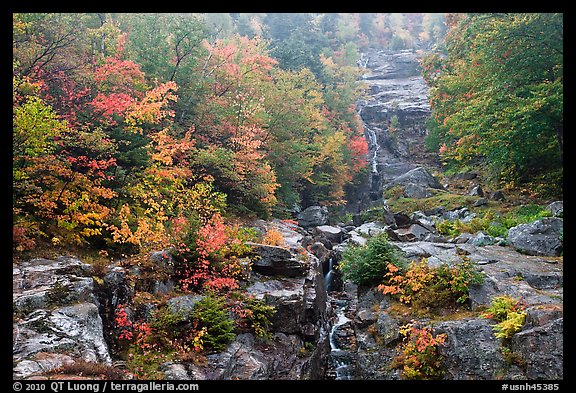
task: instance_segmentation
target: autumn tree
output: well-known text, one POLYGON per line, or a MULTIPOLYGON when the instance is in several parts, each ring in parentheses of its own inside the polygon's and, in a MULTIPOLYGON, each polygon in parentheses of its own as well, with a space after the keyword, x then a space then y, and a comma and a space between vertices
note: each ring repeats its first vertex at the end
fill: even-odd
POLYGON ((228 195, 233 205, 266 216, 276 202, 275 191, 277 184, 275 175, 266 159, 263 149, 265 141, 265 110, 264 105, 266 85, 271 79, 270 72, 277 62, 267 55, 264 42, 258 39, 248 39, 247 37, 235 36, 227 40, 216 40, 213 44, 205 41, 206 57, 199 72, 203 82, 202 87, 203 101, 196 107, 197 129, 199 133, 199 148, 203 150, 202 156, 208 162, 198 161, 196 163, 200 169, 210 174, 213 168, 218 171, 215 181, 215 186, 228 195))
POLYGON ((32 248, 36 236, 55 242, 86 244, 120 253, 137 252, 147 247, 184 243, 193 244, 198 231, 228 208, 236 213, 268 217, 271 213, 286 215, 285 210, 308 204, 344 204, 346 186, 365 166, 366 142, 353 104, 359 92, 356 80, 358 46, 325 39, 321 26, 323 15, 292 15, 288 26, 266 24, 282 15, 251 14, 244 17, 189 14, 13 14, 14 59, 13 64, 13 175, 15 238, 18 249, 32 248), (290 36, 296 52, 309 32, 319 39, 300 61, 274 58, 283 37, 290 36), (243 19, 253 36, 227 36, 243 19), (275 37, 271 46, 259 34, 275 37))

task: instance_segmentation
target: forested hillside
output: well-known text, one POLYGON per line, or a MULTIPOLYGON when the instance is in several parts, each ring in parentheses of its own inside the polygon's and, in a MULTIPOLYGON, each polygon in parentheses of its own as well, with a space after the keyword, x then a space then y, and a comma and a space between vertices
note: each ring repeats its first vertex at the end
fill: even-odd
MULTIPOLYGON (((563 13, 14 13, 13 18, 13 157, 12 178, 13 254, 13 378, 18 380, 77 379, 138 380, 321 380, 362 379, 385 380, 563 380, 563 13)), ((560 383, 542 385, 556 391, 560 383)), ((16 382, 13 388, 32 386, 16 382)))
POLYGON ((445 41, 446 52, 429 55, 423 62, 423 74, 430 86, 430 100, 434 113, 429 123, 430 132, 428 142, 430 148, 438 151, 444 163, 453 168, 462 168, 481 165, 492 179, 524 186, 531 183, 542 194, 561 195, 563 183, 563 14, 508 14, 450 15, 447 19, 449 31, 445 41))
POLYGON ((347 186, 363 181, 368 146, 354 105, 362 91, 357 64, 360 51, 372 46, 395 49, 432 47, 444 33, 443 15, 437 14, 14 14, 13 31, 13 186, 14 246, 17 251, 33 249, 39 240, 48 240, 55 244, 86 244, 108 252, 129 254, 154 245, 177 244, 223 215, 290 218, 290 212, 314 204, 333 206, 345 203, 347 186))

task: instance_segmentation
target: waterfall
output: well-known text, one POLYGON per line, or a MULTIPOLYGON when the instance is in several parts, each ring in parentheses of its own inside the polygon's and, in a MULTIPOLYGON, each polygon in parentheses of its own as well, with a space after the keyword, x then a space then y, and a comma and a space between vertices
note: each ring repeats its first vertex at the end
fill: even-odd
POLYGON ((325 283, 326 289, 328 292, 331 291, 332 287, 333 278, 334 274, 333 269, 333 258, 330 258, 329 261, 329 267, 328 271, 325 276, 325 283))
POLYGON ((368 60, 369 60, 367 56, 365 58, 364 53, 362 53, 360 54, 360 58, 357 62, 357 65, 361 68, 367 68, 368 60))
POLYGON ((338 307, 336 309, 337 320, 332 327, 329 337, 330 347, 331 347, 330 358, 331 367, 335 374, 335 380, 352 380, 354 375, 354 369, 352 355, 349 350, 341 349, 336 339, 338 329, 350 321, 351 320, 344 315, 344 309, 346 308, 347 302, 343 301, 338 303, 338 307))
POLYGON ((371 127, 368 127, 366 123, 362 119, 362 109, 361 106, 358 110, 358 114, 362 121, 369 148, 369 157, 370 173, 368 181, 370 192, 371 190, 371 199, 375 200, 378 196, 378 190, 380 179, 380 174, 378 168, 378 155, 381 149, 375 129, 371 127))
POLYGON ((368 137, 369 141, 369 145, 373 150, 372 154, 370 155, 371 173, 377 175, 378 175, 377 160, 377 155, 380 148, 375 131, 371 128, 365 127, 368 137))

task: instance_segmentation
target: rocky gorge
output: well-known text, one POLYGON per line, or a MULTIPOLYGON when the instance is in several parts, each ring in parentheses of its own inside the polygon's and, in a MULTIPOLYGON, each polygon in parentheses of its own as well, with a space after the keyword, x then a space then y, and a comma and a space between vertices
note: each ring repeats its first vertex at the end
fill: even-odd
MULTIPOLYGON (((274 308, 268 340, 249 332, 239 332, 223 351, 208 354, 204 362, 173 360, 158 363, 158 371, 163 379, 192 380, 270 380, 329 380, 402 380, 401 371, 392 364, 401 351, 403 325, 413 320, 433 326, 435 334, 446 334, 445 344, 439 347, 443 380, 563 380, 563 201, 545 204, 549 216, 510 228, 505 239, 479 231, 449 236, 439 230, 441 223, 470 222, 476 215, 473 208, 502 202, 502 190, 483 191, 474 171, 440 178, 432 160, 422 147, 426 132, 425 121, 429 113, 425 83, 418 74, 417 55, 410 51, 365 53, 360 61, 370 94, 357 104, 369 143, 369 178, 357 201, 351 201, 346 219, 330 217, 327 207, 311 206, 298 213, 293 220, 256 220, 249 225, 260 233, 277 232, 282 236, 279 245, 249 243, 254 253, 243 287, 247 294, 274 308), (363 245, 383 232, 408 261, 424 261, 430 266, 453 265, 466 257, 484 276, 482 284, 471 286, 468 299, 458 312, 425 317, 413 315, 408 308, 399 308, 392 298, 373 286, 363 286, 344 279, 338 267, 346 248, 363 245), (521 300, 527 317, 520 328, 509 340, 496 337, 492 321, 480 315, 500 294, 521 300), (427 206, 435 197, 449 194, 465 196, 465 204, 427 206), (390 203, 393 192, 421 204, 421 210, 390 203)), ((136 291, 164 296, 166 307, 188 314, 202 297, 176 291, 169 249, 150 253, 141 265, 126 265, 121 260, 101 268, 71 256, 31 259, 13 265, 13 379, 67 378, 66 370, 81 362, 106 366, 108 370, 126 370, 125 360, 118 357, 114 345, 115 310, 121 305, 133 304, 136 291)), ((88 379, 102 376, 84 374, 88 379)))

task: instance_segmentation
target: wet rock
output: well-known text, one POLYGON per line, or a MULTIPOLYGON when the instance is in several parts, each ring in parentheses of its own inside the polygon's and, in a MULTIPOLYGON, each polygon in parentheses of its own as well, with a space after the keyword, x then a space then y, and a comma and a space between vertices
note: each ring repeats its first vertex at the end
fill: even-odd
POLYGON ((81 359, 88 362, 111 364, 111 358, 103 334, 102 322, 96 305, 92 303, 82 303, 74 305, 55 309, 51 311, 43 310, 36 310, 17 323, 14 328, 17 332, 13 352, 13 357, 17 365, 21 360, 28 360, 35 355, 41 352, 54 353, 65 353, 76 359, 81 359))
POLYGON ((508 240, 513 247, 519 251, 530 255, 551 256, 557 256, 561 254, 563 247, 563 242, 561 238, 563 231, 563 219, 557 218, 544 218, 528 224, 521 224, 512 228, 508 232, 508 240))
POLYGON ((299 279, 280 278, 275 280, 257 281, 246 289, 248 294, 253 295, 255 298, 264 300, 267 304, 272 306, 277 310, 271 319, 274 331, 288 334, 301 333, 301 324, 303 319, 304 305, 304 288, 303 281, 299 279))
POLYGON ((522 298, 526 304, 556 304, 562 301, 563 270, 561 264, 543 257, 523 255, 510 247, 491 245, 479 247, 466 243, 456 245, 452 243, 431 243, 423 241, 410 242, 412 243, 393 242, 403 253, 408 260, 418 260, 425 257, 429 266, 434 267, 444 264, 452 265, 461 262, 463 257, 469 258, 471 262, 476 263, 479 269, 485 276, 483 285, 469 287, 469 291, 472 308, 489 305, 494 296, 505 294, 517 298, 522 298))
POLYGON ((318 226, 325 225, 328 221, 328 211, 327 207, 323 206, 310 206, 298 214, 297 218, 299 225, 305 228, 318 226))
POLYGON ((73 257, 59 257, 53 260, 39 258, 23 262, 13 268, 13 292, 15 319, 13 326, 14 337, 13 350, 14 374, 15 378, 27 378, 37 373, 44 373, 60 364, 69 363, 71 359, 81 359, 87 361, 111 364, 111 359, 103 333, 103 323, 99 313, 101 303, 96 295, 92 267, 73 257))
POLYGON ((298 260, 288 248, 248 242, 246 244, 250 245, 257 256, 253 261, 252 269, 256 272, 269 276, 278 276, 297 277, 305 275, 308 269, 309 264, 307 260, 307 256, 303 254, 298 260))
MULTIPOLYGON (((311 244, 309 249, 319 260, 322 263, 326 265, 331 257, 332 257, 332 251, 327 249, 321 242, 316 242, 312 244, 311 244)), ((329 270, 325 268, 324 271, 325 271, 329 270)))
POLYGON ((292 278, 284 277, 256 281, 246 289, 247 293, 252 295, 256 298, 264 300, 267 304, 272 306, 277 310, 271 319, 273 331, 288 334, 300 334, 304 336, 311 336, 311 339, 318 339, 322 331, 326 328, 323 324, 326 319, 326 308, 327 298, 322 271, 322 267, 318 259, 312 256, 310 268, 305 277, 292 278))
POLYGON ((110 304, 112 310, 115 310, 119 304, 128 304, 134 296, 134 290, 129 282, 126 269, 122 267, 117 266, 110 268, 110 269, 103 278, 104 285, 103 286, 103 291, 107 300, 110 304))
POLYGON ((338 243, 342 242, 344 232, 339 227, 324 225, 314 227, 313 231, 316 235, 323 236, 328 240, 333 243, 338 243))
POLYGON ((55 260, 38 258, 23 262, 18 266, 13 268, 13 305, 16 312, 26 314, 36 309, 87 301, 98 305, 98 301, 94 294, 94 280, 90 276, 92 272, 92 267, 73 257, 60 257, 55 260))

